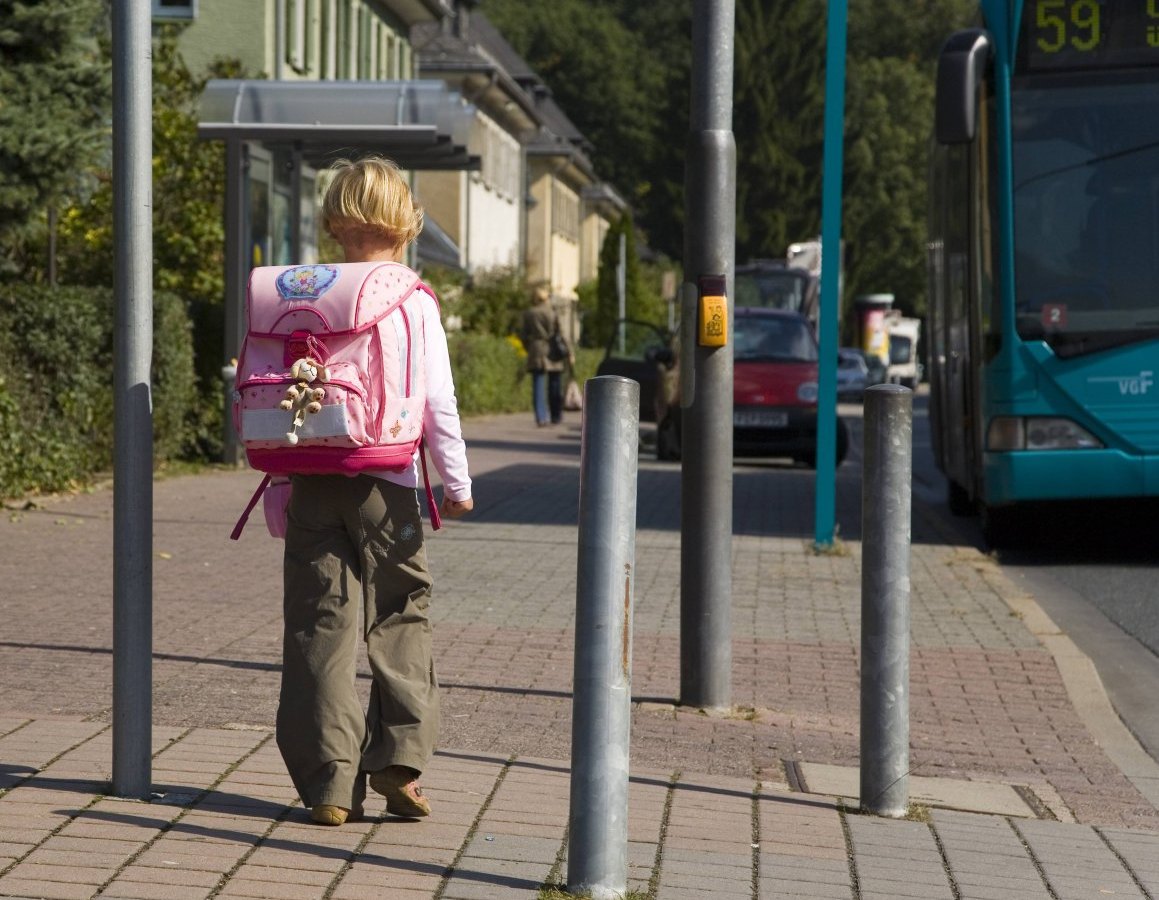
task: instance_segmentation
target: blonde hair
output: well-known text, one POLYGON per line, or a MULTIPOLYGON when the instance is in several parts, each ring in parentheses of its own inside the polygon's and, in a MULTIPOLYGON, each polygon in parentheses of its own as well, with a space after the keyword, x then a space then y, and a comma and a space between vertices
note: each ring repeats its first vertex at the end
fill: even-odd
POLYGON ((329 169, 333 174, 322 205, 322 225, 326 232, 341 243, 361 232, 382 238, 394 248, 404 248, 416 239, 423 226, 423 209, 414 200, 407 182, 395 162, 379 156, 370 156, 354 162, 345 159, 335 162, 329 169))

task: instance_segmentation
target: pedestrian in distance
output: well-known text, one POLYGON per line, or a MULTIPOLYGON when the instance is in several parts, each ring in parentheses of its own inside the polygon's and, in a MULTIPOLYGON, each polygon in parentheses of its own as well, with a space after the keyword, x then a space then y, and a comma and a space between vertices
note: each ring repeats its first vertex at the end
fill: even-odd
POLYGON ((563 404, 562 374, 566 367, 574 366, 574 355, 562 333, 559 318, 550 301, 550 292, 547 285, 541 283, 532 290, 532 305, 524 311, 520 337, 527 353, 527 370, 531 375, 533 413, 539 427, 562 422, 563 404))
MULTIPOLYGON (((417 781, 434 753, 439 725, 439 696, 433 661, 429 608, 433 583, 428 569, 418 495, 420 460, 417 452, 406 470, 342 475, 294 475, 287 517, 284 562, 284 638, 282 678, 277 718, 277 743, 294 784, 314 823, 336 826, 362 817, 367 786, 385 797, 388 814, 422 818, 432 810, 417 781), (360 616, 372 680, 368 710, 364 712, 355 686, 360 616)), ((337 162, 322 207, 322 226, 342 247, 345 262, 399 262, 422 228, 423 214, 394 162, 373 156, 356 162, 337 162)), ((441 515, 460 518, 474 507, 445 332, 435 296, 422 286, 425 343, 427 400, 423 420, 424 439, 444 486, 441 515)))

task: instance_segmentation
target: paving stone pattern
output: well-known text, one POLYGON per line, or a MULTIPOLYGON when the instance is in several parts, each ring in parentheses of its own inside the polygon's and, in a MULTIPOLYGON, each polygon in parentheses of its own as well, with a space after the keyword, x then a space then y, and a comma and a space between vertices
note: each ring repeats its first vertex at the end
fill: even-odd
MULTIPOLYGON (((205 898, 534 898, 543 885, 566 882, 579 441, 577 416, 558 429, 534 429, 523 415, 468 421, 477 513, 430 538, 437 658, 444 704, 441 750, 423 780, 437 813, 422 823, 390 818, 371 800, 366 821, 328 830, 310 825, 289 784, 270 734, 280 675, 280 548, 254 519, 238 544, 225 538, 258 478, 251 472, 216 471, 155 482, 153 800, 145 803, 108 797, 111 757, 112 503, 108 489, 6 508, 0 527, 0 858, 0 897, 205 898)), ((647 898, 822 898, 1159 897, 1158 815, 1100 749, 1072 708, 1054 661, 1006 604, 1017 591, 995 563, 972 548, 952 545, 920 507, 915 510, 912 553, 911 760, 915 774, 1016 783, 1054 801, 1075 824, 933 810, 920 822, 863 817, 832 798, 795 792, 786 761, 857 765, 860 608, 859 470, 857 452, 838 472, 839 551, 817 555, 811 548, 812 472, 766 463, 738 465, 734 490, 732 648, 734 712, 716 717, 679 707, 679 469, 641 458, 634 591, 632 771, 629 812, 629 886, 647 898)))

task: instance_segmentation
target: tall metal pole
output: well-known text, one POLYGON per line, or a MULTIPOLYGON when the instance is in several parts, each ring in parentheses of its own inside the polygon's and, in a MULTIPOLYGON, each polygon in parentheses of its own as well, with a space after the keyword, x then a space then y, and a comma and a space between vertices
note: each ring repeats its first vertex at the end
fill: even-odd
POLYGON ((225 335, 224 360, 222 372, 225 391, 223 421, 223 462, 230 465, 241 465, 246 459, 232 418, 232 397, 237 360, 246 328, 244 298, 251 260, 246 204, 247 161, 248 157, 244 143, 237 138, 229 138, 226 143, 225 228, 226 251, 225 258, 225 335))
MULTIPOLYGON (((683 357, 687 390, 682 391, 681 634, 681 703, 708 708, 725 708, 731 704, 731 677, 732 419, 733 364, 731 327, 722 346, 709 346, 688 340, 687 331, 699 329, 698 315, 684 316, 684 347, 695 349, 683 357)), ((685 186, 685 283, 694 286, 714 277, 725 285, 727 323, 733 319, 732 288, 735 268, 736 150, 732 129, 733 91, 734 0, 694 0, 692 28, 693 48, 690 125, 685 186)), ((685 287, 681 295, 688 297, 696 288, 685 287)))
POLYGON ((151 6, 149 0, 113 0, 113 159, 116 309, 114 335, 114 447, 113 793, 121 797, 148 797, 151 782, 152 644, 152 406, 150 377, 153 333, 152 300, 152 143, 151 6))
POLYGON ((876 385, 865 391, 864 467, 862 517, 862 594, 860 716, 860 808, 882 816, 901 817, 907 813, 908 798, 909 744, 909 667, 912 432, 912 391, 899 385, 876 385))
POLYGON ((634 564, 640 386, 636 381, 612 376, 592 378, 585 385, 580 475, 579 522, 568 863, 567 886, 572 893, 588 893, 596 900, 621 897, 626 890, 628 833, 627 829, 634 564))
POLYGON ((815 543, 819 548, 832 546, 835 532, 836 428, 836 370, 838 350, 839 284, 842 254, 840 248, 841 237, 847 0, 829 0, 828 9, 822 199, 822 252, 818 413, 815 483, 815 543))

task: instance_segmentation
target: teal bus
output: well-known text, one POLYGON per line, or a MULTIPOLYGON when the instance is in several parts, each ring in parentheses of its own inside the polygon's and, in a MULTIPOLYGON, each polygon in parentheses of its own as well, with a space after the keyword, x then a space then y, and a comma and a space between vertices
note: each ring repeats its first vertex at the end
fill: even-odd
POLYGON ((948 482, 950 509, 957 514, 980 513, 984 536, 993 547, 1015 536, 1024 510, 1060 500, 1159 497, 1159 160, 1159 0, 982 0, 979 26, 950 35, 938 61, 934 138, 930 164, 929 309, 930 412, 934 455, 948 482))

